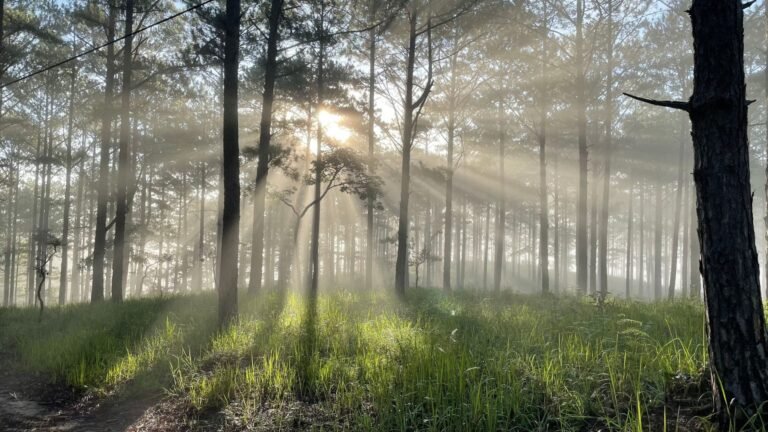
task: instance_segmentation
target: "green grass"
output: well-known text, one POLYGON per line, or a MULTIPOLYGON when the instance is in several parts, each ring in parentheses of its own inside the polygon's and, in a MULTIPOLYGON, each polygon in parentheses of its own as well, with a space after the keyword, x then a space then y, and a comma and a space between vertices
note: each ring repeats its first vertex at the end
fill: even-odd
POLYGON ((33 310, 0 310, 0 348, 15 351, 19 365, 73 386, 105 391, 138 381, 166 388, 170 395, 181 399, 200 417, 219 411, 221 421, 234 427, 268 427, 272 429, 431 431, 561 430, 576 431, 602 428, 615 431, 688 430, 673 406, 665 409, 664 398, 683 384, 700 382, 706 362, 702 307, 691 303, 610 303, 602 310, 584 300, 510 295, 495 297, 468 294, 446 295, 436 291, 419 290, 402 302, 384 296, 339 292, 323 295, 314 307, 296 296, 272 293, 242 301, 240 320, 221 333, 214 331, 215 299, 212 295, 132 301, 120 305, 72 306, 48 311, 40 325, 33 310))

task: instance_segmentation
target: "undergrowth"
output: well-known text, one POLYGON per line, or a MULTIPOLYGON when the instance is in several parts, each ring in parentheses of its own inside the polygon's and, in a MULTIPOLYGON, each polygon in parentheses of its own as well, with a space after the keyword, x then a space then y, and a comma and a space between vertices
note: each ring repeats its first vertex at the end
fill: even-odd
POLYGON ((703 430, 707 422, 698 418, 707 408, 694 409, 708 400, 704 371, 706 360, 702 307, 692 303, 659 303, 613 302, 601 308, 580 299, 512 295, 492 296, 464 293, 449 295, 430 290, 416 290, 403 301, 376 294, 337 292, 324 295, 313 305, 292 294, 267 293, 255 298, 242 298, 240 319, 221 333, 215 330, 215 299, 212 295, 127 301, 122 304, 79 305, 49 310, 39 325, 34 310, 0 310, 0 350, 14 353, 20 367, 45 374, 70 386, 106 391, 137 381, 166 389, 171 398, 184 401, 192 415, 203 417, 215 412, 231 428, 412 431, 587 430, 645 431, 650 430, 703 430))

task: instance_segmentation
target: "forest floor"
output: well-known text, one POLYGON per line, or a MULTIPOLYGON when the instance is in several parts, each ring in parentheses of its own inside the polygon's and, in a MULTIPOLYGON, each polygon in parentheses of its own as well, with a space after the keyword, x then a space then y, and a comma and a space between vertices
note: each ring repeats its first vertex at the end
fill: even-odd
POLYGON ((341 291, 325 294, 314 305, 293 294, 270 293, 241 300, 240 319, 222 333, 215 329, 215 298, 212 294, 126 301, 122 304, 75 305, 47 310, 39 323, 35 310, 0 308, 0 430, 74 431, 409 430, 439 431, 552 430, 581 431, 705 431, 710 409, 702 308, 699 304, 614 302, 599 307, 584 299, 513 295, 445 294, 432 290, 417 290, 404 301, 378 294, 364 295, 341 291))

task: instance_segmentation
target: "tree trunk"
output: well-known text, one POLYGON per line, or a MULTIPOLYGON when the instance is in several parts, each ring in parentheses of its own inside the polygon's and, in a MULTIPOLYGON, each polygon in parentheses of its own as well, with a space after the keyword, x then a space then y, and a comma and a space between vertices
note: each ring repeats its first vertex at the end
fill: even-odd
POLYGON ((106 232, 107 204, 109 196, 109 180, 110 176, 109 167, 112 128, 113 108, 113 94, 115 83, 115 59, 114 44, 116 21, 116 9, 110 1, 108 16, 107 39, 110 43, 107 48, 107 62, 105 84, 104 106, 102 110, 101 142, 99 165, 99 179, 97 187, 97 210, 94 242, 91 302, 98 302, 104 300, 104 265, 106 249, 106 232))
POLYGON ((606 114, 606 132, 604 148, 603 179, 602 204, 600 213, 599 254, 599 295, 601 299, 607 298, 608 292, 608 236, 610 191, 612 137, 614 117, 613 98, 613 62, 614 50, 613 13, 613 0, 608 0, 607 10, 608 40, 606 99, 605 106, 606 114))
POLYGON ((546 81, 547 33, 548 31, 545 25, 545 32, 542 44, 542 51, 541 74, 542 84, 540 88, 541 105, 540 110, 540 129, 538 134, 539 148, 539 232, 539 262, 542 293, 546 294, 550 291, 549 282, 549 219, 546 165, 546 141, 547 127, 548 105, 547 101, 548 95, 546 90, 548 83, 546 81))
POLYGON ((765 404, 768 399, 768 337, 760 294, 758 257, 756 249, 752 211, 743 54, 743 12, 741 2, 724 2, 716 0, 695 0, 690 10, 694 41, 694 91, 689 103, 695 159, 694 173, 697 195, 697 209, 702 256, 701 268, 704 280, 713 388, 717 408, 721 414, 721 426, 726 427, 730 416, 738 427, 755 414, 766 414, 765 404))
POLYGON ((240 0, 226 0, 226 6, 224 39, 224 72, 222 177, 223 181, 223 209, 221 219, 222 232, 221 247, 221 257, 218 263, 220 284, 218 288, 219 314, 219 326, 224 327, 237 315, 238 273, 238 254, 240 207, 238 105, 238 80, 240 25, 240 0))
POLYGON ((450 292, 451 286, 451 256, 452 240, 453 218, 453 207, 454 155, 455 127, 455 104, 456 82, 456 65, 458 52, 450 56, 450 74, 448 104, 447 145, 446 170, 445 211, 443 268, 443 289, 450 292))
POLYGON ((632 182, 628 195, 629 205, 627 221, 626 259, 626 269, 625 276, 626 274, 625 289, 625 299, 629 300, 631 295, 632 275, 632 238, 633 234, 632 230, 633 226, 633 199, 634 185, 632 182))
POLYGON ((576 95, 579 162, 579 177, 576 230, 577 291, 579 295, 584 295, 587 291, 588 260, 587 253, 587 219, 588 169, 588 152, 586 134, 586 85, 585 81, 583 37, 584 5, 584 0, 577 0, 576 39, 576 95))
POLYGON ((314 202, 310 248, 310 280, 309 293, 310 299, 314 302, 317 297, 319 286, 319 275, 320 271, 319 252, 321 208, 321 196, 322 168, 320 163, 322 154, 323 128, 319 121, 320 113, 323 108, 324 89, 325 45, 325 1, 321 0, 320 23, 319 33, 320 37, 318 55, 317 82, 317 115, 318 121, 316 147, 316 163, 315 167, 314 202))
MULTIPOLYGON (((653 273, 654 295, 653 299, 657 301, 662 299, 662 269, 661 267, 663 250, 662 249, 662 203, 663 187, 659 182, 655 186, 655 200, 654 237, 654 264, 653 273)), ((660 172, 657 178, 661 177, 660 172)))
MULTIPOLYGON (((376 61, 376 28, 372 28, 369 32, 369 64, 368 87, 368 122, 367 126, 368 152, 368 173, 374 175, 375 133, 375 103, 376 61)), ((371 290, 373 285, 374 243, 374 197, 369 194, 367 202, 367 211, 366 252, 365 285, 366 290, 371 290)), ((371 0, 369 6, 369 20, 371 23, 375 20, 377 3, 377 0, 371 0)))
POLYGON ((416 30, 418 14, 415 8, 411 12, 409 18, 409 30, 407 54, 405 93, 403 117, 401 183, 399 213, 395 283, 395 288, 398 295, 403 296, 408 283, 408 228, 409 223, 408 212, 410 193, 410 167, 411 151, 413 143, 414 121, 413 115, 415 107, 413 98, 414 84, 414 75, 417 34, 416 30))
POLYGON ((133 40, 132 31, 134 10, 134 0, 126 0, 125 5, 126 10, 125 39, 123 50, 123 70, 121 112, 121 125, 119 141, 118 170, 117 181, 115 231, 111 288, 112 292, 111 301, 116 302, 122 302, 124 296, 123 273, 127 270, 124 266, 124 257, 126 253, 126 216, 129 210, 128 205, 128 188, 131 181, 130 166, 131 157, 130 152, 130 98, 132 74, 133 40))
POLYGON ((282 16, 283 0, 271 0, 269 20, 269 30, 267 44, 267 55, 265 67, 265 77, 259 135, 258 158, 256 185, 253 208, 254 215, 252 237, 251 270, 248 289, 249 293, 253 294, 261 290, 263 273, 264 233, 264 226, 266 203, 266 194, 269 165, 269 157, 271 142, 271 129, 275 84, 277 76, 277 62, 279 31, 280 21, 282 16))
POLYGON ((504 245, 506 214, 506 207, 505 166, 504 162, 505 158, 505 134, 503 128, 501 115, 502 111, 500 100, 498 109, 500 118, 498 119, 499 125, 498 159, 499 161, 499 193, 495 226, 495 233, 494 237, 495 241, 494 278, 494 291, 498 293, 501 288, 501 282, 504 257, 504 245))
POLYGON ((675 296, 676 281, 677 275, 677 267, 680 223, 682 202, 683 182, 683 169, 684 153, 685 149, 684 144, 685 141, 681 141, 678 163, 678 173, 674 220, 673 224, 671 253, 670 266, 670 275, 668 289, 668 299, 673 300, 675 296))

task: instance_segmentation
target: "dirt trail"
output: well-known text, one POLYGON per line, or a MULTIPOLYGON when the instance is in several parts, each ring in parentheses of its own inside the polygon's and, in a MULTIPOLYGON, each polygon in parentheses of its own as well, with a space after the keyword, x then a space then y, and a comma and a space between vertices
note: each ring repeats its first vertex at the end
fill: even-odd
POLYGON ((62 432, 66 431, 89 432, 112 432, 159 431, 167 429, 150 426, 152 407, 160 403, 161 395, 136 394, 128 396, 117 394, 100 401, 76 396, 70 392, 50 386, 42 377, 14 371, 9 361, 0 361, 0 431, 15 432, 62 432))

